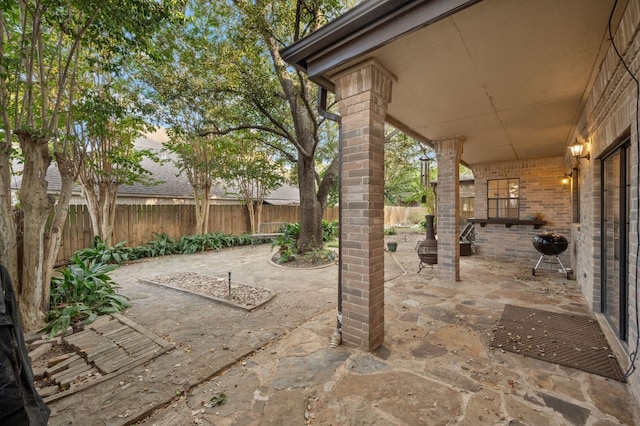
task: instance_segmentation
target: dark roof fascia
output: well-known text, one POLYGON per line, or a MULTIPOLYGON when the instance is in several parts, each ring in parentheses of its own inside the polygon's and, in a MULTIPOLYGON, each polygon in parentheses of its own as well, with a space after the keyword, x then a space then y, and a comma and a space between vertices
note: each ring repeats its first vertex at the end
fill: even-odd
POLYGON ((320 50, 347 37, 358 31, 369 26, 397 8, 410 3, 416 3, 416 0, 370 0, 361 3, 306 37, 281 50, 281 54, 284 60, 301 70, 306 71, 307 67, 306 60, 320 50))
POLYGON ((285 61, 308 74, 310 79, 330 91, 334 91, 334 84, 322 74, 334 68, 380 47, 407 33, 422 28, 483 0, 370 0, 362 3, 308 36, 282 50, 281 55, 285 61))

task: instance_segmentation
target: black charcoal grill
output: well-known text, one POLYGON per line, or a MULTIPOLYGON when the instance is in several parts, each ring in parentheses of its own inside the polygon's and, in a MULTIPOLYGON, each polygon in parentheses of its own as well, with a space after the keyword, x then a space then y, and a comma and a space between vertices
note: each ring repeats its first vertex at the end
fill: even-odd
POLYGON ((535 275, 537 269, 542 262, 549 263, 554 263, 553 257, 555 257, 555 261, 560 265, 561 270, 569 280, 572 272, 571 269, 565 268, 559 257, 568 247, 568 240, 563 236, 557 234, 549 233, 547 234, 540 234, 535 236, 532 241, 534 248, 541 254, 536 264, 532 269, 532 275, 535 275))

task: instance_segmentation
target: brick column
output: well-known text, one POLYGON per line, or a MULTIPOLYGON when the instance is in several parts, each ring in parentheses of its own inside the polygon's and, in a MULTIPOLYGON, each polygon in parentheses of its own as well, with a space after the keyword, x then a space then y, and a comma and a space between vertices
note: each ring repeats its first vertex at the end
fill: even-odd
POLYGON ((339 109, 342 119, 342 165, 341 172, 342 268, 340 272, 342 281, 342 334, 344 343, 359 346, 367 350, 373 350, 384 341, 384 125, 388 105, 390 101, 393 76, 374 60, 369 60, 333 77, 339 109))
POLYGON ((459 222, 460 212, 459 163, 463 148, 463 137, 457 137, 449 139, 434 141, 434 146, 436 153, 438 165, 437 206, 437 221, 438 257, 438 278, 445 280, 460 281, 459 253, 460 255, 459 240, 460 227, 459 222))

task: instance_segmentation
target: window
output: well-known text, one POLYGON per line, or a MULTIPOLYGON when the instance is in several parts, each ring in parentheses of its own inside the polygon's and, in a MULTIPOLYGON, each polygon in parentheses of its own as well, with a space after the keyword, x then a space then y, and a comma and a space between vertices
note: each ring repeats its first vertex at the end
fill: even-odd
POLYGON ((474 212, 474 197, 462 197, 460 198, 461 204, 461 215, 464 219, 468 219, 474 217, 475 217, 474 212))
POLYGON ((572 169, 572 178, 571 182, 572 184, 571 188, 572 200, 572 223, 580 223, 580 181, 579 176, 580 174, 578 169, 572 169))
POLYGON ((519 218, 519 179, 496 179, 487 181, 488 187, 488 214, 487 218, 519 218))

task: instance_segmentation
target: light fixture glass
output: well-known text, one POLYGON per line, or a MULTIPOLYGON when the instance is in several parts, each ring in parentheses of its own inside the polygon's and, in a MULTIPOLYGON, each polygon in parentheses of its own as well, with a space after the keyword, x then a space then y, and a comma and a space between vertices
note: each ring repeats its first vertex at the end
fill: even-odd
POLYGON ((571 175, 565 174, 561 180, 561 182, 563 186, 567 186, 570 183, 571 179, 571 175))
POLYGON ((585 145, 576 139, 574 143, 568 147, 570 151, 572 156, 576 158, 576 159, 585 158, 589 161, 590 155, 588 152, 586 155, 582 155, 585 147, 585 145))

